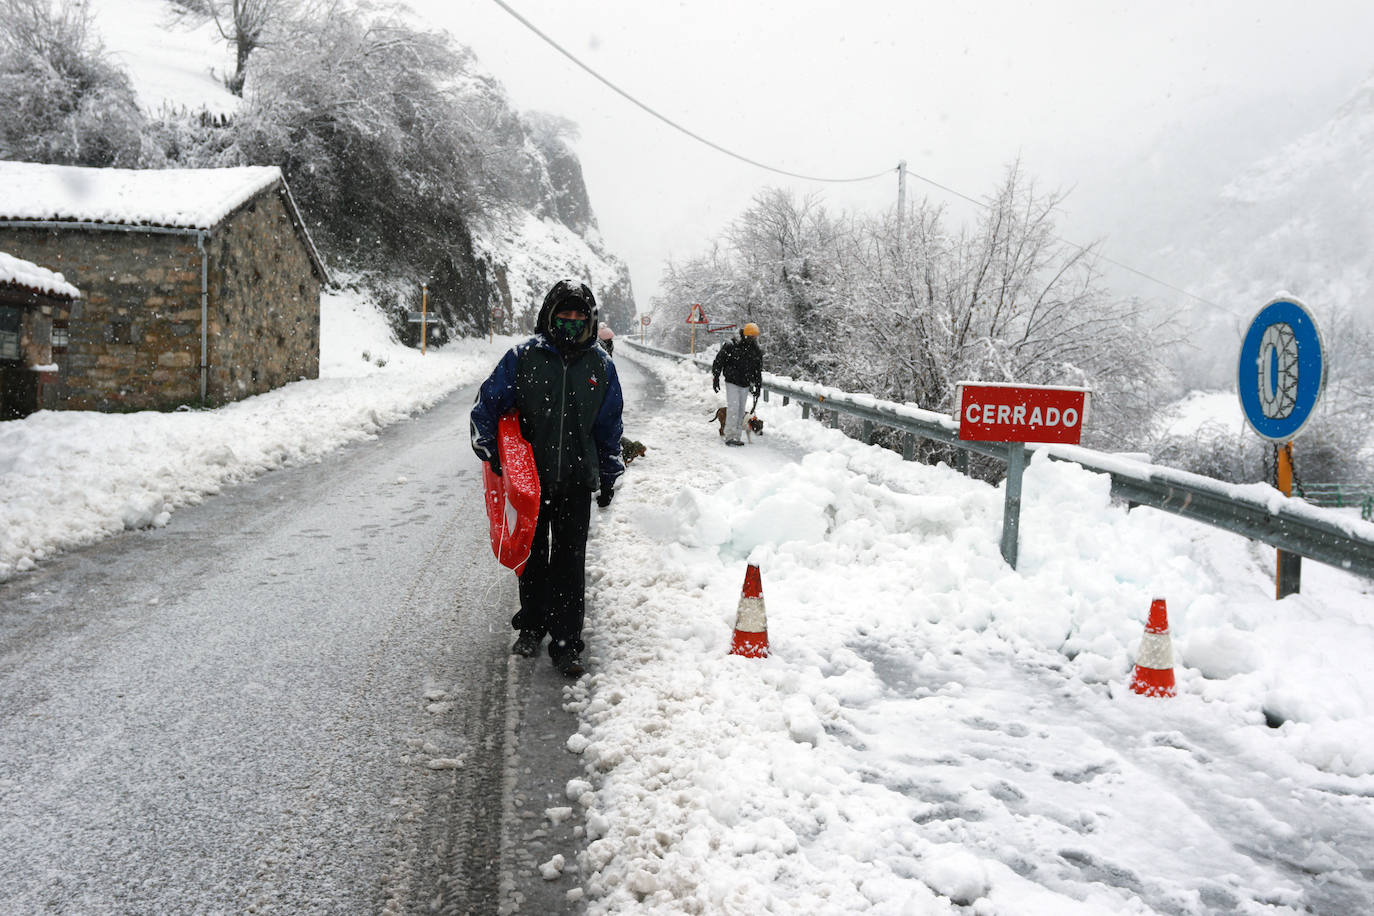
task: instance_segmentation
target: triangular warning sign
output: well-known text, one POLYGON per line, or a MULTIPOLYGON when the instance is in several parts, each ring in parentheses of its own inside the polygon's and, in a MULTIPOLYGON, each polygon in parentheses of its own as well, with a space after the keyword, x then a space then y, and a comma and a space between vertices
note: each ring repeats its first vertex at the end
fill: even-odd
POLYGON ((707 324, 708 321, 701 304, 693 304, 685 323, 694 324, 707 324))

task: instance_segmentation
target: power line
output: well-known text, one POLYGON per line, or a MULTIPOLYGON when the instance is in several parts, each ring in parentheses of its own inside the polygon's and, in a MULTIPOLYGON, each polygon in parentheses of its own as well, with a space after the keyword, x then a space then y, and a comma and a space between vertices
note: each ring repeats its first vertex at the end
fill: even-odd
MULTIPOLYGON (((1237 318, 1245 317, 1235 311, 1182 288, 1153 276, 1104 254, 1099 250, 1092 255, 1098 259, 1186 297, 1237 318)), ((985 201, 975 199, 943 184, 914 172, 909 169, 904 169, 908 175, 985 210, 991 210, 991 206, 985 201)), ((1089 247, 1055 235, 1054 240, 1085 253, 1089 251, 1089 247)))
MULTIPOLYGON (((811 176, 775 167, 735 152, 690 130, 629 94, 590 67, 502 0, 492 0, 501 8, 578 67, 622 97, 655 118, 697 141, 728 156, 767 171, 803 180, 825 183, 851 183, 868 181, 885 176, 894 171, 902 171, 916 179, 985 210, 991 209, 989 204, 971 197, 937 181, 905 168, 904 164, 865 176, 845 178, 811 176)), ((1170 290, 1237 317, 1237 313, 1205 298, 1162 280, 1098 252, 1097 258, 1170 290)), ((1056 236, 1057 241, 1086 252, 1087 247, 1056 236)))
POLYGON ((771 166, 735 152, 712 141, 690 130, 632 96, 588 66, 502 0, 494 0, 495 3, 535 34, 587 73, 630 102, 654 117, 695 140, 729 156, 764 170, 804 180, 827 183, 845 183, 869 181, 893 173, 895 166, 870 175, 846 178, 821 177, 802 174, 771 166))
MULTIPOLYGON (((1098 251, 1095 256, 1100 259, 1117 267, 1170 290, 1239 319, 1244 319, 1244 316, 1231 309, 1177 286, 1146 273, 1105 255, 1098 251)), ((1087 249, 1071 241, 1060 238, 1059 241, 1083 250, 1087 249)))

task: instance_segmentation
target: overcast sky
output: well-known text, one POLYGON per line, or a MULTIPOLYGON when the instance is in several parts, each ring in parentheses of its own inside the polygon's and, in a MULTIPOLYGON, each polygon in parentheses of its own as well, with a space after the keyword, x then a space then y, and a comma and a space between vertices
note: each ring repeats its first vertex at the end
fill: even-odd
MULTIPOLYGON (((1109 0, 988 0, 970 3, 792 0, 506 0, 511 7, 612 83, 679 124, 741 155, 788 171, 841 179, 893 170, 877 180, 853 184, 811 183, 790 179, 732 159, 664 125, 582 71, 491 0, 413 0, 418 16, 473 48, 520 108, 561 114, 580 125, 579 153, 601 230, 611 250, 627 260, 641 309, 656 292, 664 261, 699 255, 761 188, 775 185, 824 194, 832 208, 884 208, 896 203, 896 163, 976 198, 989 192, 1016 155, 1044 187, 1072 188, 1063 231, 1078 242, 1106 238, 1109 256, 1156 270, 1143 247, 1161 238, 1162 227, 1192 218, 1217 185, 1252 160, 1324 121, 1373 68, 1374 4, 1363 0, 1294 3, 1289 0, 1217 0, 1147 4, 1109 0)), ((947 202, 949 196, 912 177, 907 193, 947 202)), ((1169 275, 1170 282, 1186 287, 1190 278, 1169 275)))

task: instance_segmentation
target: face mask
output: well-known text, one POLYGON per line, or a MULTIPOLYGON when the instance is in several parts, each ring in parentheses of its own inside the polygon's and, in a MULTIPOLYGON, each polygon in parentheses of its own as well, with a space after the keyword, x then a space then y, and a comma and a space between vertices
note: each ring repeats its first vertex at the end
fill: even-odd
POLYGON ((551 321, 551 330, 554 336, 570 343, 579 339, 588 324, 588 319, 580 319, 553 317, 551 321))

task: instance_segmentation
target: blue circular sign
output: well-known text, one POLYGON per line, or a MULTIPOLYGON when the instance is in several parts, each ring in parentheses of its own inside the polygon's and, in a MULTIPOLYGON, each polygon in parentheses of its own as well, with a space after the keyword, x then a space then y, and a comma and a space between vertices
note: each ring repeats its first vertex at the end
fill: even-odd
POLYGON ((1325 364, 1322 343, 1315 321, 1303 305, 1292 299, 1282 298, 1270 302, 1257 313, 1242 342, 1238 365, 1238 391, 1245 418, 1260 436, 1273 441, 1287 441, 1295 437, 1310 417, 1320 396, 1325 378, 1325 364))

